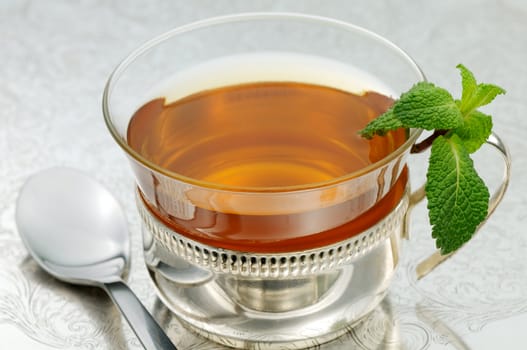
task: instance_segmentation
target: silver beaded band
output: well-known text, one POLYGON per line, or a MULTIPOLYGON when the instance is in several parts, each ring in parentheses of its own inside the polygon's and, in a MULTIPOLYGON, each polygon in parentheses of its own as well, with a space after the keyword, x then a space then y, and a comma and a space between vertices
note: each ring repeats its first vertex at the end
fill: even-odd
POLYGON ((400 202, 385 218, 367 230, 348 239, 328 246, 302 251, 283 253, 251 253, 213 247, 190 239, 172 230, 153 215, 143 202, 138 192, 136 198, 137 204, 144 226, 158 242, 170 252, 190 263, 214 272, 248 277, 263 278, 284 278, 310 275, 324 271, 338 268, 338 267, 352 262, 374 248, 388 237, 393 234, 394 230, 400 230, 404 228, 403 222, 409 203, 409 189, 407 188, 400 202))

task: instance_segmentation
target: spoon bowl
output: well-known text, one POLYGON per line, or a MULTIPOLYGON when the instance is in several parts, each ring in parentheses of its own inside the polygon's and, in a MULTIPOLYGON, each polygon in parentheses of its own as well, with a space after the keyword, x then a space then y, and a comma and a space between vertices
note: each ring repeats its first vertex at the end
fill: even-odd
POLYGON ((52 168, 30 177, 21 190, 17 201, 15 217, 19 233, 24 244, 31 255, 43 269, 58 279, 70 283, 99 286, 105 290, 118 307, 146 349, 176 349, 165 333, 138 299, 123 281, 123 276, 127 275, 130 264, 130 240, 125 216, 119 204, 109 191, 93 179, 79 171, 67 168, 52 168))
POLYGON ((17 201, 16 219, 19 233, 26 247, 33 257, 48 273, 63 281, 79 284, 94 285, 119 281, 129 268, 130 254, 130 241, 125 217, 118 203, 110 192, 93 179, 77 170, 65 168, 53 168, 30 177, 22 189, 17 201))

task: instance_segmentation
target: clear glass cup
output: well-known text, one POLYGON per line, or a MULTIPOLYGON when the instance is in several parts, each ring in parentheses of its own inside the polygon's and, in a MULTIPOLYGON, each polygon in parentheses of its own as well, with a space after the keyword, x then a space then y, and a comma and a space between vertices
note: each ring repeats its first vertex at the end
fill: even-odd
MULTIPOLYGON (((152 91, 168 77, 178 74, 181 84, 171 92, 173 99, 211 88, 257 81, 288 81, 312 83, 345 90, 357 81, 357 77, 345 75, 346 67, 355 67, 380 81, 384 93, 395 98, 425 77, 415 62, 404 52, 386 39, 359 27, 335 20, 299 14, 260 13, 235 15, 210 19, 174 29, 144 44, 125 59, 110 76, 103 98, 104 116, 110 132, 129 158, 137 183, 137 203, 143 222, 145 260, 160 298, 187 326, 213 340, 233 347, 290 348, 320 343, 339 336, 373 309, 383 299, 399 260, 400 240, 405 234, 405 218, 411 203, 406 162, 410 149, 420 135, 421 130, 409 130, 404 141, 390 154, 359 170, 326 181, 290 186, 268 187, 245 187, 224 185, 195 179, 162 168, 146 159, 127 144, 127 130, 131 117, 140 106, 153 98, 152 91), (214 218, 232 214, 241 215, 241 226, 246 228, 243 217, 262 220, 274 215, 288 215, 301 223, 302 229, 259 233, 254 230, 233 238, 214 234, 213 230, 184 230, 186 223, 194 221, 201 211, 211 212, 214 218), (304 63, 304 70, 295 66, 295 55, 320 58, 343 68, 339 75, 304 63), (233 71, 215 63, 234 55, 245 58, 233 71), (195 79, 204 67, 210 70, 207 79, 195 79), (335 226, 345 226, 344 230, 331 233, 335 226)), ((494 198, 497 205, 502 193, 494 198)), ((201 140, 185 140, 190 143, 201 140)))

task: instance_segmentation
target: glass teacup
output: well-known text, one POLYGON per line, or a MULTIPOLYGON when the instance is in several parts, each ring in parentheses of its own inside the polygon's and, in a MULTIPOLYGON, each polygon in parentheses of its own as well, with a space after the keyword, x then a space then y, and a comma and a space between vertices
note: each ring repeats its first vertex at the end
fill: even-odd
MULTIPOLYGON (((377 139, 379 147, 392 148, 380 155, 370 155, 370 163, 338 176, 284 185, 242 185, 199 178, 159 165, 131 146, 130 121, 138 109, 156 108, 185 98, 196 99, 196 93, 250 83, 269 82, 310 84, 340 91, 358 92, 371 91, 395 98, 425 77, 417 65, 407 54, 385 39, 364 29, 338 21, 312 16, 274 13, 227 16, 199 22, 170 31, 144 44, 119 65, 110 78, 105 91, 103 105, 106 122, 113 136, 129 157, 137 181, 137 203, 142 220, 145 261, 160 298, 187 326, 209 338, 229 346, 264 348, 293 348, 324 342, 341 335, 378 305, 385 295, 399 260, 401 238, 406 237, 406 219, 410 205, 421 198, 422 190, 410 195, 407 160, 410 149, 420 135, 421 130, 410 130, 377 139)), ((291 139, 295 139, 297 130, 313 132, 302 119, 284 120, 271 118, 259 124, 247 123, 229 127, 226 140, 234 134, 266 130, 271 134, 287 129, 283 123, 293 123, 291 139)), ((188 124, 197 124, 198 137, 188 137, 185 124, 181 128, 167 127, 180 141, 174 152, 207 143, 218 129, 228 122, 222 119, 213 127, 202 125, 193 117, 188 124)), ((288 171, 276 162, 261 170, 271 179, 288 171)), ((506 187, 508 176, 492 199, 492 209, 498 203, 506 187)), ((508 158, 505 147, 493 136, 494 145, 508 158)), ((230 173, 243 176, 246 166, 230 173)), ((335 124, 334 135, 340 135, 339 124, 335 124)), ((265 95, 275 90, 258 90, 265 95)), ((314 131, 324 137, 324 129, 314 131)), ((435 257, 427 263, 434 265, 435 257)))

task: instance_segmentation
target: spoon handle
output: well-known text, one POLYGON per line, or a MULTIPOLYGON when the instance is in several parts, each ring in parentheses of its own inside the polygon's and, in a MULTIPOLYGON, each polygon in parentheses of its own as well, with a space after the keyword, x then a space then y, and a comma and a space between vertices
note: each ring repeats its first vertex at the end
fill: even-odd
POLYGON ((105 290, 119 309, 146 350, 177 350, 166 334, 132 291, 125 283, 121 281, 103 284, 103 289, 105 290))

